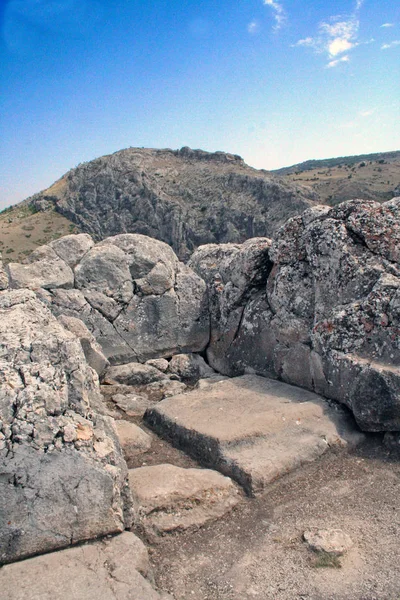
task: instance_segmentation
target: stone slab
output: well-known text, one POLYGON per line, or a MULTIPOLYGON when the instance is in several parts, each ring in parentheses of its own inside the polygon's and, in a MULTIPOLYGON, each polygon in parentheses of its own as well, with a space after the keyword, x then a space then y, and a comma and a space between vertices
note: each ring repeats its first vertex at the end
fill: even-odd
POLYGON ((269 483, 305 463, 315 460, 333 446, 345 447, 355 445, 363 439, 351 416, 340 407, 329 403, 321 397, 309 391, 280 382, 253 375, 247 375, 216 383, 206 388, 164 400, 145 413, 145 420, 155 431, 189 453, 203 464, 214 468, 231 477, 243 486, 246 492, 252 495, 262 492, 269 483))
POLYGON ((221 517, 234 507, 238 503, 240 496, 237 488, 231 479, 209 469, 183 468, 168 464, 163 464, 129 470, 129 482, 134 504, 134 508, 140 524, 149 538, 153 540, 159 535, 178 530, 194 530, 208 522, 221 517))
POLYGON ((71 600, 143 600, 167 600, 170 596, 158 593, 151 583, 153 579, 145 546, 133 533, 126 532, 112 538, 39 556, 5 566, 0 569, 0 595, 3 600, 63 600, 67 598, 71 600))
POLYGON ((115 422, 118 438, 126 461, 129 467, 135 457, 146 452, 150 449, 152 442, 151 436, 149 435, 138 426, 130 421, 120 420, 115 422))

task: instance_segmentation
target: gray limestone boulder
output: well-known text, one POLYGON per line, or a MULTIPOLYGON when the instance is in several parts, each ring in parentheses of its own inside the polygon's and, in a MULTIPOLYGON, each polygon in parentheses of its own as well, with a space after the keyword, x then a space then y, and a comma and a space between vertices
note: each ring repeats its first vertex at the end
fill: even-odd
POLYGON ((9 268, 11 287, 28 287, 37 289, 41 299, 56 316, 64 315, 82 320, 101 347, 106 358, 112 364, 128 363, 133 361, 144 362, 149 359, 167 357, 180 352, 198 352, 205 348, 209 339, 209 324, 206 283, 188 267, 180 263, 173 251, 167 244, 138 234, 123 234, 112 237, 94 245, 89 235, 80 234, 76 236, 68 236, 35 251, 33 264, 25 265, 12 264, 9 268), (57 271, 58 265, 64 265, 64 271, 70 275, 65 281, 57 271), (51 265, 56 266, 53 273, 51 265))
POLYGON ((206 281, 208 288, 211 331, 210 343, 207 349, 207 357, 210 365, 216 370, 229 375, 235 374, 236 368, 232 359, 231 350, 240 331, 246 305, 257 293, 260 287, 264 286, 272 265, 268 254, 271 242, 268 238, 255 238, 247 241, 243 244, 212 244, 199 247, 188 263, 191 268, 206 281))
POLYGON ((104 414, 97 375, 87 364, 79 339, 63 327, 31 290, 13 290, 0 292, 0 562, 8 562, 103 535, 123 531, 132 521, 129 490, 126 483, 127 469, 112 420, 104 414))
POLYGON ((61 259, 65 262, 72 268, 73 268, 82 260, 85 255, 93 246, 94 242, 90 235, 82 233, 83 234, 68 235, 49 243, 49 245, 61 259))
POLYGON ((201 377, 200 366, 196 359, 194 354, 176 354, 170 360, 168 368, 168 373, 175 375, 182 381, 193 386, 201 377))
POLYGON ((149 359, 146 363, 146 364, 156 368, 162 372, 166 372, 169 364, 167 359, 162 358, 158 358, 160 359, 149 359))
POLYGON ((105 357, 100 346, 95 339, 86 326, 81 320, 74 317, 69 317, 65 315, 61 315, 58 320, 63 326, 66 329, 75 335, 79 339, 87 361, 88 363, 97 373, 100 376, 109 365, 108 361, 105 357))
POLYGON ((232 376, 247 373, 256 373, 312 390, 345 404, 352 410, 360 427, 368 431, 400 430, 400 347, 398 342, 400 323, 400 275, 399 252, 400 228, 400 202, 398 198, 382 204, 371 201, 355 200, 345 202, 333 208, 316 206, 287 221, 277 233, 271 245, 262 251, 260 243, 254 242, 252 258, 256 257, 258 245, 260 261, 246 265, 241 256, 246 254, 245 245, 212 245, 200 247, 191 258, 190 266, 205 279, 208 287, 211 324, 211 337, 207 355, 211 367, 224 374, 232 376))
POLYGON ((10 288, 18 289, 25 288, 35 290, 39 288, 49 289, 66 288, 72 288, 74 285, 74 275, 72 270, 68 264, 58 257, 54 250, 49 246, 44 246, 39 249, 35 250, 26 261, 27 264, 11 263, 7 264, 7 270, 10 288))
POLYGON ((105 373, 103 378, 103 382, 110 385, 119 384, 130 386, 140 386, 164 379, 166 376, 156 368, 149 365, 135 362, 127 364, 109 367, 105 373))

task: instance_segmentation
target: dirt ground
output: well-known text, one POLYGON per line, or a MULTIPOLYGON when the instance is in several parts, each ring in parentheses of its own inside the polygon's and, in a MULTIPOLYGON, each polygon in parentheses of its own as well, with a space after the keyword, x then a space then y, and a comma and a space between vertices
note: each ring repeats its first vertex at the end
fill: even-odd
POLYGON ((294 600, 400 600, 400 456, 385 449, 379 436, 370 436, 363 446, 348 453, 343 451, 331 452, 316 462, 276 482, 265 495, 256 499, 246 498, 226 517, 195 532, 184 532, 163 537, 149 549, 159 587, 172 593, 176 600, 294 600), (323 557, 307 549, 302 539, 303 532, 311 527, 326 528, 341 528, 351 536, 355 546, 333 567, 324 567, 323 557))

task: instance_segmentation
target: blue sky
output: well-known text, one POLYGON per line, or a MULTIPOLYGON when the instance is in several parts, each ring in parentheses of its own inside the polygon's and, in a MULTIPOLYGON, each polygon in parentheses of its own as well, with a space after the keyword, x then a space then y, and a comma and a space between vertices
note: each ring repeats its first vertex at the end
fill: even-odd
POLYGON ((400 149, 400 3, 396 0, 307 0, 150 0, 0 0, 0 153, 0 207, 8 206, 46 187, 76 164, 131 146, 179 148, 184 145, 212 151, 221 150, 239 154, 253 167, 271 169, 308 159, 400 149))

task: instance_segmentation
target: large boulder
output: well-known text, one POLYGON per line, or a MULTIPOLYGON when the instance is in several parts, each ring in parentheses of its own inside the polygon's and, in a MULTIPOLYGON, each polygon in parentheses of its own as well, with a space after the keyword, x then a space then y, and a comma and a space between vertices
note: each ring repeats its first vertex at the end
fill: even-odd
POLYGON ((260 288, 265 287, 265 283, 272 266, 268 253, 271 242, 268 238, 255 238, 247 241, 243 244, 212 244, 199 247, 189 261, 189 266, 206 281, 208 289, 211 330, 210 344, 207 349, 207 355, 210 365, 216 370, 226 374, 232 375, 236 374, 236 360, 231 353, 235 351, 235 341, 241 329, 246 307, 256 296, 260 288))
POLYGON ((63 327, 31 290, 13 290, 0 292, 0 562, 8 562, 103 535, 123 531, 131 522, 129 490, 127 486, 127 469, 112 420, 103 414, 98 378, 96 372, 88 366, 79 339, 63 327))
POLYGON ((35 251, 33 261, 25 265, 9 264, 11 287, 28 287, 35 290, 56 316, 62 315, 82 320, 100 345, 106 358, 112 365, 135 361, 144 362, 150 358, 167 357, 180 352, 199 352, 206 347, 209 337, 209 322, 205 282, 189 268, 180 262, 171 248, 163 242, 137 234, 121 234, 105 240, 95 245, 88 235, 67 236, 35 251), (64 265, 64 271, 71 274, 68 280, 62 279, 58 270, 52 271, 53 266, 64 265))
POLYGON ((211 322, 211 339, 207 354, 211 367, 229 376, 254 372, 309 389, 345 404, 352 410, 360 427, 367 431, 400 430, 400 347, 399 343, 400 317, 400 198, 381 204, 371 201, 356 200, 345 202, 331 209, 324 206, 311 208, 301 215, 290 219, 278 232, 269 250, 266 243, 262 260, 255 263, 258 268, 254 271, 238 259, 247 251, 246 245, 261 243, 250 240, 241 246, 201 246, 191 258, 190 266, 207 281, 210 300, 211 322), (256 278, 248 277, 255 272, 256 278))
POLYGON ((15 289, 28 288, 34 290, 40 288, 48 289, 65 288, 72 288, 74 284, 74 275, 72 270, 68 264, 58 256, 54 250, 49 246, 42 246, 33 252, 28 258, 25 264, 13 263, 9 263, 7 267, 10 287, 15 289))

